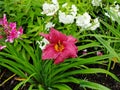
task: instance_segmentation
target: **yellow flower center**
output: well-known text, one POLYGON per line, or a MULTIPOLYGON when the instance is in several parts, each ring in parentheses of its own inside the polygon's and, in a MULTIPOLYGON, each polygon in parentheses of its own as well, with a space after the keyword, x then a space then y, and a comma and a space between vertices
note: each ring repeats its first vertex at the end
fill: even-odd
POLYGON ((57 52, 61 52, 64 48, 63 43, 62 45, 60 41, 57 43, 56 43, 54 47, 57 52))

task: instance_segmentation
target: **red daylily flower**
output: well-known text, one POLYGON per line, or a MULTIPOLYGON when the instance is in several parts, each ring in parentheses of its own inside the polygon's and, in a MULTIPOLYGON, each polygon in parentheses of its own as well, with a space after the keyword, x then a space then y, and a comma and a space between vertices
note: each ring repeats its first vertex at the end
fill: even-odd
POLYGON ((41 33, 40 35, 46 38, 50 43, 46 45, 45 49, 43 49, 42 58, 43 60, 50 59, 54 59, 54 64, 58 64, 62 62, 66 59, 69 58, 73 58, 77 57, 78 48, 77 48, 75 44, 77 40, 73 37, 71 36, 67 36, 58 31, 53 28, 52 29, 51 27, 50 32, 49 34, 45 34, 41 33))

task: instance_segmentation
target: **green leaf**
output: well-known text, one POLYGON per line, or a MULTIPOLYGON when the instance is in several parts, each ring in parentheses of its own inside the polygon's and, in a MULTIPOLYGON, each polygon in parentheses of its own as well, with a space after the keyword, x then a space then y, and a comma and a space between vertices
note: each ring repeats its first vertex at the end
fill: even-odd
POLYGON ((16 85, 13 90, 19 90, 19 88, 30 80, 30 78, 34 76, 36 74, 34 73, 31 75, 25 80, 16 85))
POLYGON ((80 85, 81 87, 85 87, 98 90, 112 90, 102 85, 92 82, 85 80, 80 80, 80 85))
POLYGON ((76 84, 80 84, 80 87, 85 87, 98 90, 110 90, 110 89, 100 84, 99 84, 85 80, 82 80, 78 78, 71 77, 67 77, 67 78, 59 80, 61 83, 67 83, 71 82, 76 84))
POLYGON ((115 26, 112 26, 105 22, 101 20, 101 24, 102 23, 113 33, 116 37, 120 38, 120 34, 118 30, 113 27, 115 26))
POLYGON ((58 89, 59 90, 71 90, 73 89, 68 86, 69 85, 63 84, 56 84, 53 86, 51 86, 58 89))
POLYGON ((109 54, 113 57, 116 57, 119 61, 120 63, 120 59, 119 56, 115 51, 109 44, 109 43, 100 37, 96 37, 99 42, 101 42, 102 45, 106 47, 106 49, 111 53, 109 54))
POLYGON ((68 77, 72 75, 81 74, 91 74, 102 73, 110 75, 112 78, 119 82, 120 82, 119 78, 112 73, 111 73, 108 71, 103 69, 95 68, 87 68, 89 69, 76 70, 68 72, 65 73, 55 77, 52 79, 53 83, 56 81, 59 81, 60 79, 68 77))

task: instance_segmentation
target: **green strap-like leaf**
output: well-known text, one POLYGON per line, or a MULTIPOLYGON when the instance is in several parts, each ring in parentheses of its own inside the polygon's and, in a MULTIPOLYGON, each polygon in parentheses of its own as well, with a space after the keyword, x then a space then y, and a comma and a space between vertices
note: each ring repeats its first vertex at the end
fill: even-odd
POLYGON ((53 86, 51 86, 58 89, 59 90, 72 90, 72 88, 69 88, 71 87, 65 84, 57 84, 53 86))

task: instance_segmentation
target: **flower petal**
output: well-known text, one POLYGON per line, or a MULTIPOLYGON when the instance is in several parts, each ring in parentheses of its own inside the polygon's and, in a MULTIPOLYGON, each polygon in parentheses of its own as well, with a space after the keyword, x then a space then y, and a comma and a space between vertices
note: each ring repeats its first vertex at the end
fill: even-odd
POLYGON ((65 54, 70 58, 78 57, 77 56, 78 49, 74 43, 68 42, 64 42, 65 48, 63 52, 63 53, 67 53, 65 54))
POLYGON ((67 36, 68 40, 67 38, 67 41, 75 43, 77 42, 77 39, 71 36, 67 36))
POLYGON ((5 48, 7 47, 5 46, 1 46, 0 44, 0 51, 5 48))
POLYGON ((66 59, 69 58, 73 58, 77 57, 77 50, 78 50, 76 46, 72 43, 68 42, 70 43, 66 42, 64 42, 65 48, 63 52, 59 53, 59 54, 54 61, 54 64, 58 64, 62 62, 66 59))
POLYGON ((48 59, 54 59, 59 55, 54 49, 54 44, 50 44, 46 45, 46 47, 47 48, 43 49, 42 58, 43 60, 48 59))
POLYGON ((53 28, 50 28, 50 33, 48 34, 42 34, 41 32, 40 36, 41 35, 47 39, 50 43, 57 43, 58 41, 62 41, 60 42, 65 41, 67 40, 67 36, 65 35, 53 28))
POLYGON ((66 52, 65 54, 61 53, 59 53, 61 54, 57 56, 55 60, 54 58, 54 64, 58 64, 62 62, 67 58, 69 57, 66 55, 66 52))

